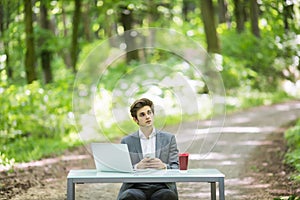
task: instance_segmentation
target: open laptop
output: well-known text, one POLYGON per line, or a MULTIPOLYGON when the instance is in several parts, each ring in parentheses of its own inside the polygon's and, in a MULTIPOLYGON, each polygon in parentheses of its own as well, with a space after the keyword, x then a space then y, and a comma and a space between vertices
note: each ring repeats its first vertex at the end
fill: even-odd
POLYGON ((134 172, 131 161, 130 156, 128 149, 127 144, 123 144, 103 143, 92 143, 91 146, 92 151, 97 171, 110 172, 134 172))

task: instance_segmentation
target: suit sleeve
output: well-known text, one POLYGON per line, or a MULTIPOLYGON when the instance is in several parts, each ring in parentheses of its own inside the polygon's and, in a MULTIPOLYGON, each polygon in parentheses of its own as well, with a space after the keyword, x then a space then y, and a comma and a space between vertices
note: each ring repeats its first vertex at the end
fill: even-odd
POLYGON ((177 169, 179 168, 178 157, 178 150, 175 136, 173 135, 172 135, 170 143, 169 156, 169 162, 167 164, 167 168, 170 169, 177 169))

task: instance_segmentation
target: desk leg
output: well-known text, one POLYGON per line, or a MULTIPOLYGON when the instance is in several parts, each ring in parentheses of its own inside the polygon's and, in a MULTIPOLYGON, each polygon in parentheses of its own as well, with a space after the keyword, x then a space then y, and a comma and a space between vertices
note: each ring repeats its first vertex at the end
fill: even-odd
POLYGON ((224 179, 220 179, 219 184, 219 199, 221 200, 225 200, 225 192, 224 179))
POLYGON ((75 182, 74 184, 72 179, 67 179, 67 200, 75 200, 75 182))
POLYGON ((211 182, 211 200, 216 200, 216 182, 211 182))

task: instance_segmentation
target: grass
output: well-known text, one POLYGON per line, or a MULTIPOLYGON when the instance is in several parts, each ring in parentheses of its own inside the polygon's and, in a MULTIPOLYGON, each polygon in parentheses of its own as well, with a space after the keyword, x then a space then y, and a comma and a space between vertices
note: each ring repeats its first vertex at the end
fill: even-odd
POLYGON ((291 195, 293 196, 285 197, 281 197, 275 198, 272 200, 300 200, 300 197, 295 196, 297 195, 291 195))
POLYGON ((250 91, 242 90, 237 91, 233 92, 226 97, 226 109, 227 113, 236 112, 234 111, 242 110, 253 107, 257 106, 266 105, 270 105, 283 102, 294 99, 295 98, 288 95, 284 92, 276 92, 272 93, 270 92, 250 91))
POLYGON ((291 166, 295 169, 295 173, 294 174, 291 178, 300 183, 300 121, 299 119, 295 126, 292 127, 285 132, 285 138, 287 142, 288 147, 288 151, 285 156, 285 163, 291 166))
POLYGON ((13 166, 14 163, 24 162, 28 162, 34 160, 38 160, 42 158, 52 157, 59 155, 65 151, 66 149, 71 148, 78 146, 82 144, 78 139, 77 133, 72 133, 60 138, 59 137, 51 138, 21 137, 15 140, 11 143, 5 144, 5 149, 0 155, 0 164, 8 166, 13 166))

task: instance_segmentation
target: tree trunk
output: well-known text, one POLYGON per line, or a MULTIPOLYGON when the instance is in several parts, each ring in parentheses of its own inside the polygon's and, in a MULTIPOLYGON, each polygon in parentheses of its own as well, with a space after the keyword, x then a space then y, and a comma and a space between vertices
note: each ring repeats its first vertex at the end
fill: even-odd
POLYGON ((4 29, 4 5, 3 1, 0 1, 0 36, 3 37, 4 29))
POLYGON ((151 26, 155 26, 154 23, 158 20, 159 14, 157 9, 157 5, 158 6, 154 0, 148 0, 148 5, 147 3, 148 11, 148 25, 151 26))
POLYGON ((71 63, 73 70, 74 73, 76 73, 76 67, 78 55, 79 48, 78 47, 78 36, 79 26, 81 15, 81 0, 75 0, 75 9, 73 17, 73 21, 72 40, 70 52, 71 52, 71 63))
MULTIPOLYGON (((150 27, 155 27, 155 23, 158 19, 159 18, 159 14, 157 8, 158 5, 157 5, 156 1, 152 0, 147 0, 147 5, 148 11, 147 9, 148 25, 150 27)), ((139 58, 145 62, 147 62, 148 57, 153 53, 154 49, 143 49, 142 53, 139 58)), ((149 43, 153 46, 155 42, 155 38, 156 32, 155 30, 150 30, 149 37, 149 43)), ((146 42, 146 38, 143 37, 143 42, 146 42)))
POLYGON ((33 82, 33 81, 37 79, 36 75, 35 64, 35 57, 34 38, 33 25, 33 21, 32 14, 33 16, 31 0, 24 0, 25 24, 26 42, 26 46, 25 63, 25 67, 27 82, 29 84, 33 82))
POLYGON ((182 14, 183 20, 187 22, 191 20, 189 19, 188 15, 190 12, 194 12, 194 11, 196 7, 195 2, 194 2, 190 0, 183 0, 182 5, 182 14))
MULTIPOLYGON (((52 76, 51 63, 51 53, 45 46, 45 41, 48 39, 44 37, 46 36, 41 36, 40 41, 40 46, 42 47, 41 56, 41 62, 44 76, 44 80, 46 84, 52 82, 53 78, 52 76)), ((48 19, 48 12, 47 7, 45 3, 45 1, 41 0, 40 3, 41 3, 40 8, 41 26, 45 31, 51 31, 50 28, 50 23, 48 19)))
MULTIPOLYGON (((67 19, 64 7, 63 0, 62 2, 62 8, 61 6, 62 12, 62 16, 63 32, 64 38, 67 38, 68 36, 68 32, 67 23, 67 19)), ((72 64, 71 61, 71 57, 69 52, 69 48, 65 49, 65 47, 62 52, 62 56, 65 64, 67 68, 71 68, 72 64)))
MULTIPOLYGON (((126 62, 129 63, 134 60, 138 60, 139 59, 137 50, 134 50, 136 45, 135 44, 135 39, 128 34, 125 34, 125 42, 127 46, 126 49, 127 49, 126 58, 126 62)), ((128 9, 123 7, 122 10, 121 18, 121 22, 124 28, 124 31, 127 31, 132 29, 132 24, 133 20, 132 11, 128 9)))
POLYGON ((229 18, 228 13, 227 4, 226 0, 218 0, 218 8, 219 20, 219 24, 226 23, 230 24, 229 23, 229 18))
POLYGON ((289 20, 293 20, 294 8, 293 9, 294 5, 295 4, 289 4, 289 5, 285 2, 282 4, 284 5, 283 10, 283 14, 284 20, 283 18, 284 23, 284 27, 285 31, 288 31, 290 28, 289 24, 289 20))
POLYGON ((243 0, 236 0, 232 1, 234 2, 234 12, 236 20, 236 24, 237 32, 240 33, 244 31, 245 27, 244 22, 245 24, 244 11, 244 5, 243 0))
POLYGON ((84 28, 84 32, 85 38, 88 42, 91 42, 92 40, 92 34, 90 24, 91 24, 90 21, 91 21, 90 18, 91 14, 90 16, 90 2, 84 4, 84 10, 82 14, 83 14, 83 19, 84 23, 83 24, 84 28))
POLYGON ((12 79, 13 77, 13 72, 10 62, 10 55, 9 46, 9 42, 5 41, 4 42, 4 52, 6 56, 5 65, 7 66, 5 67, 8 79, 12 79))
POLYGON ((260 36, 260 32, 258 24, 259 16, 259 10, 257 2, 257 0, 250 0, 250 14, 251 26, 251 30, 254 35, 259 38, 260 36))
POLYGON ((204 25, 205 33, 207 44, 207 49, 209 53, 219 53, 221 52, 215 24, 214 15, 213 3, 212 0, 200 0, 200 2, 202 17, 204 25))
POLYGON ((10 14, 9 0, 5 5, 3 1, 0 1, 0 36, 4 50, 4 54, 6 55, 5 64, 5 68, 8 79, 12 79, 13 77, 13 71, 10 65, 10 59, 9 44, 9 40, 3 37, 5 37, 5 31, 8 30, 10 22, 9 18, 10 14), (6 12, 3 11, 5 10, 6 12))

